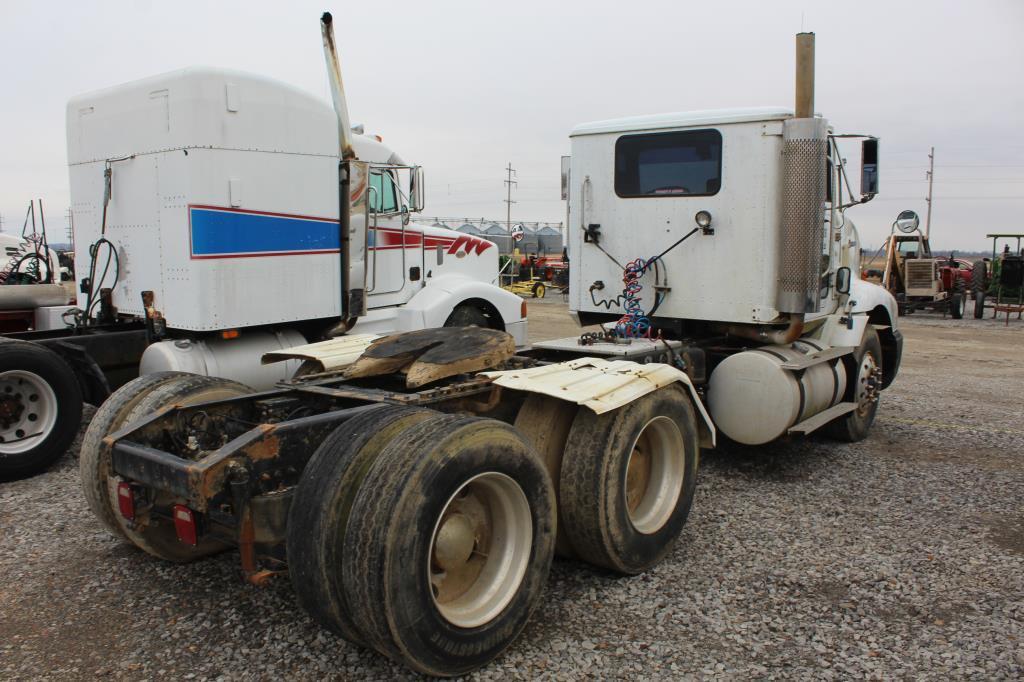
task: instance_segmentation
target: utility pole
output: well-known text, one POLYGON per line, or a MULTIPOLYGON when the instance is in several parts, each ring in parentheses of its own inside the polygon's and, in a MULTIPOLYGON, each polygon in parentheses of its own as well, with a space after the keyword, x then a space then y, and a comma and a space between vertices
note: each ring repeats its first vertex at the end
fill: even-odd
POLYGON ((69 207, 66 212, 65 216, 66 220, 66 235, 72 251, 74 250, 73 214, 71 208, 69 207))
POLYGON ((507 178, 504 182, 507 186, 507 198, 504 200, 507 205, 507 213, 506 228, 511 240, 511 205, 518 202, 511 200, 511 193, 513 185, 517 185, 517 181, 512 180, 516 172, 511 165, 510 161, 506 169, 507 173, 507 178))
POLYGON ((931 147, 929 155, 930 165, 929 169, 926 174, 928 181, 927 212, 926 218, 925 237, 927 240, 930 236, 930 224, 932 209, 932 193, 934 169, 934 147, 931 147))

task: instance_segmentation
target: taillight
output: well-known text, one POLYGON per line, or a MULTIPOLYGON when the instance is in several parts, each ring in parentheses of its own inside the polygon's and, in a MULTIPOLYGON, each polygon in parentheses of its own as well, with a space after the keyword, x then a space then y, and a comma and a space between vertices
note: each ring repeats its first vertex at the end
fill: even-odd
POLYGON ((172 510, 172 514, 175 528, 178 539, 183 543, 195 547, 198 543, 198 532, 196 516, 192 510, 184 505, 180 504, 175 504, 172 510))
POLYGON ((527 302, 524 300, 522 300, 521 305, 521 319, 526 319, 527 317, 527 302))
POLYGON ((134 521, 135 517, 135 505, 134 492, 130 484, 125 482, 119 482, 117 486, 117 496, 119 511, 124 518, 129 521, 134 521))

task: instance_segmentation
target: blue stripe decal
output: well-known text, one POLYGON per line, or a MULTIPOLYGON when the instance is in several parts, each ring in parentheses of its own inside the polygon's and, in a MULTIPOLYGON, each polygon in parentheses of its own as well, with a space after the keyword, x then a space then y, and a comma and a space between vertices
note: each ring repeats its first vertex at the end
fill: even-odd
POLYGON ((190 207, 191 252, 194 257, 250 256, 335 251, 339 250, 339 234, 337 221, 299 217, 260 214, 233 210, 219 210, 207 208, 190 207))

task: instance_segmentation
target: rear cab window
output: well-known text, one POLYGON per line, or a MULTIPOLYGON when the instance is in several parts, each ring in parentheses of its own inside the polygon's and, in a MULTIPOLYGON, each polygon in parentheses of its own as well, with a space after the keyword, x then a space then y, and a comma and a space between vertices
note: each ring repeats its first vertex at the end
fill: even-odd
POLYGON ((615 190, 618 197, 627 198, 681 196, 708 196, 716 194, 721 187, 722 136, 717 129, 626 135, 618 138, 615 147, 615 190))

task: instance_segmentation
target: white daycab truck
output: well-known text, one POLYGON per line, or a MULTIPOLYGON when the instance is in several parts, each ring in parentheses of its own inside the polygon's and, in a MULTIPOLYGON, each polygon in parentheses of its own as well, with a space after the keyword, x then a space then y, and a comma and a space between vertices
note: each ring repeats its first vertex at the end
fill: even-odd
MULTIPOLYGON (((648 116, 583 124, 572 132, 572 155, 563 178, 570 205, 570 240, 571 308, 582 324, 615 323, 620 330, 657 329, 663 338, 678 339, 695 381, 706 381, 707 406, 719 432, 742 444, 763 444, 791 432, 808 433, 822 427, 849 441, 865 437, 876 410, 879 391, 890 385, 898 370, 902 346, 895 300, 884 288, 860 279, 860 246, 857 231, 845 209, 871 199, 878 191, 877 138, 836 134, 825 119, 813 114, 813 34, 802 34, 798 41, 797 112, 782 108, 737 109, 648 116), (853 197, 838 141, 862 137, 861 198, 853 197), (646 266, 630 293, 622 291, 623 268, 640 258, 646 266), (636 314, 625 310, 638 295, 642 304, 636 314)), ((644 345, 594 344, 592 352, 626 356, 644 345)), ((563 342, 540 345, 564 349, 563 342)))
MULTIPOLYGON (((826 188, 843 174, 826 125, 806 102, 795 116, 779 111, 668 116, 582 126, 572 136, 570 215, 579 229, 570 243, 572 306, 584 322, 621 319, 618 336, 592 335, 549 342, 517 355, 511 335, 482 327, 412 331, 371 342, 347 337, 267 354, 264 360, 299 359, 304 363, 295 377, 259 394, 238 383, 187 374, 156 373, 126 384, 100 407, 83 442, 80 469, 91 511, 115 534, 162 560, 184 562, 237 546, 244 578, 257 585, 286 572, 303 607, 332 632, 431 675, 459 675, 486 664, 514 640, 538 605, 554 553, 627 575, 643 572, 667 557, 687 518, 695 492, 700 447, 714 447, 716 427, 736 440, 755 444, 825 424, 848 441, 864 438, 877 409, 880 389, 895 375, 900 343, 891 296, 857 281, 857 244, 837 187, 826 188), (650 339, 636 287, 639 283, 658 293, 650 339), (638 252, 651 266, 633 270, 622 295, 608 294, 638 252), (695 209, 704 212, 690 228, 695 209)), ((370 168, 347 148, 347 116, 329 17, 325 14, 321 25, 341 132, 341 224, 361 220, 359 184, 370 168)))
POLYGON ((0 341, 0 390, 0 476, 28 475, 45 467, 64 452, 78 429, 82 400, 96 404, 132 377, 175 370, 230 379, 260 390, 292 375, 299 361, 260 365, 263 353, 317 341, 345 332, 362 336, 445 326, 477 325, 510 332, 518 346, 526 345, 525 303, 497 285, 498 247, 486 239, 411 222, 410 213, 424 208, 422 168, 408 165, 374 135, 351 134, 351 150, 370 166, 355 191, 358 212, 347 235, 339 230, 338 123, 331 106, 288 85, 258 76, 209 68, 190 68, 75 97, 67 105, 67 143, 81 313, 66 305, 42 308, 56 328, 11 336, 31 343, 0 341))

